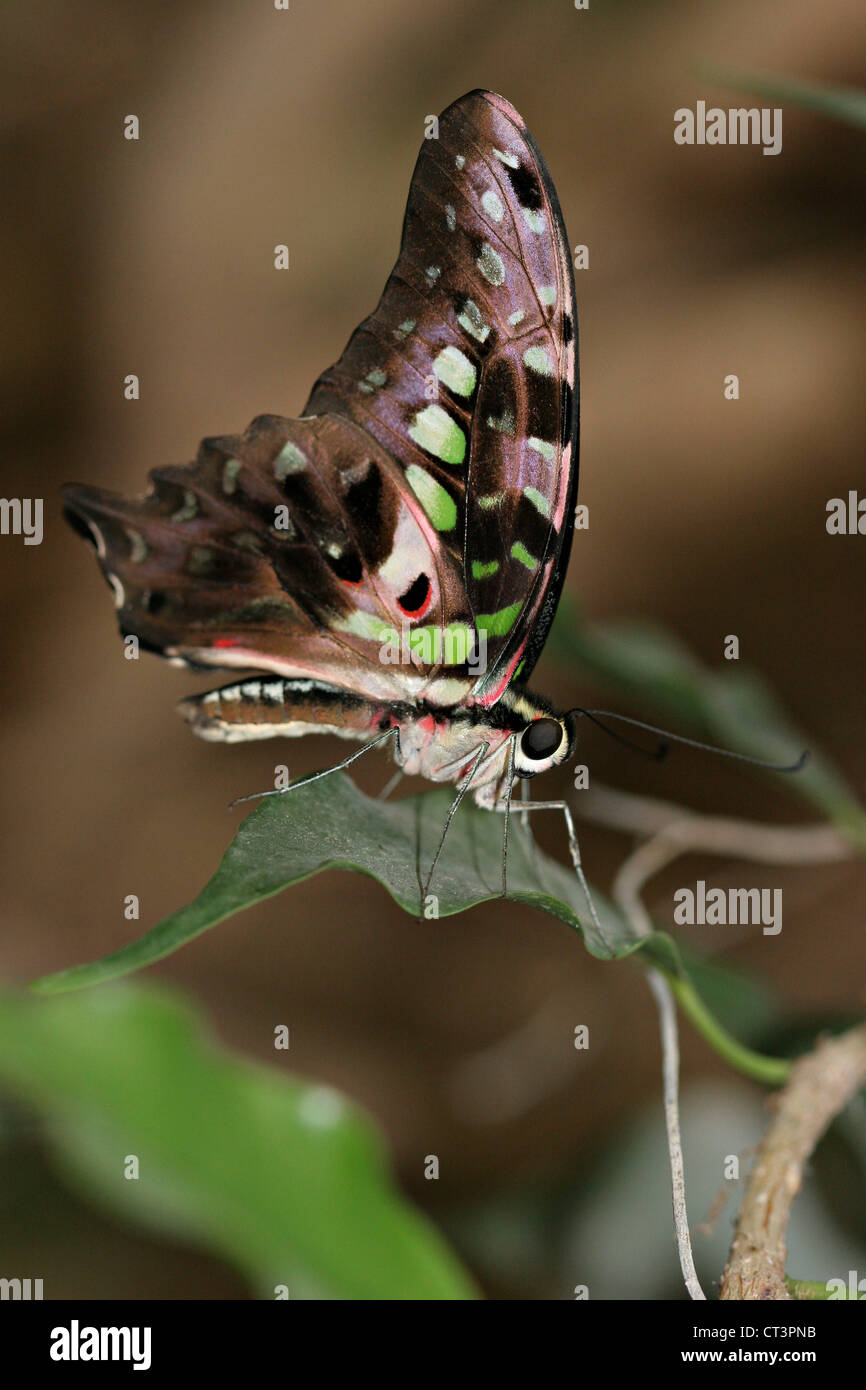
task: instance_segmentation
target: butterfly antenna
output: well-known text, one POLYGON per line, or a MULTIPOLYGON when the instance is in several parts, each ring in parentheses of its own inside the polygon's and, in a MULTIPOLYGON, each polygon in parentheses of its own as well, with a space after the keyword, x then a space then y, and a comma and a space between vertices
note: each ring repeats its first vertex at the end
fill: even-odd
POLYGON ((398 733, 397 728, 391 728, 356 751, 334 766, 306 776, 290 783, 286 787, 268 790, 239 797, 230 802, 228 809, 232 809, 239 804, 271 796, 279 796, 328 776, 345 768, 372 749, 398 733))
POLYGON ((577 708, 568 712, 587 718, 616 742, 633 751, 654 761, 661 761, 666 757, 669 750, 666 740, 661 738, 655 750, 646 748, 635 740, 629 738, 608 727, 596 716, 595 712, 585 709, 577 708))
POLYGON ((423 889, 421 906, 422 910, 437 864, 442 852, 447 834, 455 814, 472 781, 477 770, 482 760, 489 748, 489 743, 485 742, 480 745, 476 756, 468 775, 459 785, 457 794, 452 802, 447 815, 438 846, 432 861, 423 889))
POLYGON ((767 770, 783 773, 797 773, 809 762, 810 752, 806 748, 794 763, 782 765, 682 736, 625 715, 605 710, 593 710, 576 707, 568 713, 588 718, 612 738, 656 760, 661 760, 667 755, 669 742, 674 742, 700 750, 739 761, 767 770), (659 742, 656 751, 648 750, 620 735, 606 726, 598 716, 623 722, 658 736, 659 742))

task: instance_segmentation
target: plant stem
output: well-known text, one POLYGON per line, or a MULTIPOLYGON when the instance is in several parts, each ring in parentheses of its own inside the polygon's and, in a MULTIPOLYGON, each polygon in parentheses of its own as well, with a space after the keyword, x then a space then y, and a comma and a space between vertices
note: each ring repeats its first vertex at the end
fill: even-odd
MULTIPOLYGON (((796 1297, 785 1276, 786 1234, 793 1200, 800 1189, 809 1159, 828 1126, 866 1083, 866 1024, 862 1024, 839 1036, 819 1040, 813 1051, 795 1060, 787 1084, 774 1100, 773 1117, 756 1154, 738 1216, 729 1259, 720 1286, 720 1300, 786 1301, 796 1297)), ((805 1285, 813 1298, 819 1285, 805 1285)))
MULTIPOLYGON (((831 1298, 825 1281, 815 1281, 801 1280, 786 1276, 784 1282, 793 1298, 802 1301, 827 1300, 831 1298)), ((834 1296, 840 1299, 847 1299, 849 1295, 847 1289, 843 1293, 834 1296)))
POLYGON ((793 1064, 790 1060, 770 1057, 753 1051, 740 1043, 728 1033, 709 1011, 688 979, 670 972, 666 972, 672 990, 683 1012, 709 1044, 723 1059, 740 1072, 765 1085, 776 1086, 782 1085, 789 1077, 793 1064))

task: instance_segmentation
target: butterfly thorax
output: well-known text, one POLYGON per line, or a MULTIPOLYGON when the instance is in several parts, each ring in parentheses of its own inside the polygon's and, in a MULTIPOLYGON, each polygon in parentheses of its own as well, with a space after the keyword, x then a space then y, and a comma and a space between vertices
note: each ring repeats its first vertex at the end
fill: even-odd
POLYGON ((547 703, 524 688, 510 688, 494 707, 468 705, 449 710, 421 706, 388 716, 400 735, 394 758, 407 774, 418 775, 429 781, 459 783, 471 778, 471 787, 479 804, 487 806, 503 797, 510 775, 530 776, 562 762, 573 746, 573 728, 566 716, 555 714, 547 703), (533 726, 550 733, 546 745, 542 739, 541 754, 533 758, 526 755, 524 734, 533 726))

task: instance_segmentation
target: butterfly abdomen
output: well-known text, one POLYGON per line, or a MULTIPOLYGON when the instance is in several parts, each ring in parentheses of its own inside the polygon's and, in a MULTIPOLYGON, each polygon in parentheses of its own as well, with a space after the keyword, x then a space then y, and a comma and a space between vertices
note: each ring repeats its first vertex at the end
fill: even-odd
POLYGON ((348 738, 365 738, 390 724, 393 718, 389 711, 328 683, 310 679, 288 679, 269 677, 252 677, 182 701, 178 707, 197 735, 210 741, 237 742, 274 737, 294 737, 313 732, 329 733, 348 738))

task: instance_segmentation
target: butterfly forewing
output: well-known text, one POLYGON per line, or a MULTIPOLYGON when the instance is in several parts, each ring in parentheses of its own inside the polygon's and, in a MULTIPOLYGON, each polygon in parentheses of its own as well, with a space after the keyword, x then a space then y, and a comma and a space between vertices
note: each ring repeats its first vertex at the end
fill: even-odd
POLYGON ((542 159, 517 112, 499 97, 474 92, 451 106, 440 119, 437 138, 425 142, 413 175, 398 260, 376 310, 356 331, 339 361, 318 380, 304 414, 344 414, 364 428, 399 463, 406 484, 421 505, 442 548, 461 568, 468 610, 486 642, 487 668, 474 686, 474 699, 493 704, 517 671, 529 675, 553 615, 567 559, 577 481, 576 349, 573 274, 557 199, 542 159))

